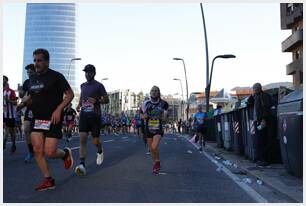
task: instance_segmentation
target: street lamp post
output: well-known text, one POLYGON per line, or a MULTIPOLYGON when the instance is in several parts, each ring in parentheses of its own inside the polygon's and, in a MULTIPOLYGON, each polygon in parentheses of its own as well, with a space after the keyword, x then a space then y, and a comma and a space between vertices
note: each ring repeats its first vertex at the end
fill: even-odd
POLYGON ((206 112, 210 111, 209 110, 209 100, 210 92, 212 77, 214 62, 217 58, 226 58, 224 59, 231 58, 236 58, 236 56, 231 54, 228 54, 224 55, 219 55, 215 57, 214 58, 212 62, 212 64, 210 74, 209 83, 207 85, 206 89, 207 93, 206 98, 206 112))
MULTIPOLYGON (((176 121, 174 121, 178 119, 176 118, 175 117, 175 110, 174 97, 176 95, 178 95, 178 93, 174 93, 176 94, 173 94, 172 105, 173 103, 173 120, 174 124, 176 121)), ((179 116, 177 115, 176 115, 177 117, 179 116)))
POLYGON ((187 115, 187 121, 189 117, 189 110, 188 95, 188 84, 186 70, 185 63, 183 59, 181 58, 173 58, 173 60, 179 60, 183 62, 185 76, 186 86, 186 94, 187 92, 186 97, 187 107, 187 111, 186 115, 187 113, 186 117, 187 115))
POLYGON ((183 105, 182 107, 184 98, 183 95, 184 97, 183 92, 183 91, 181 79, 176 78, 172 79, 180 82, 182 96, 181 109, 181 114, 183 117, 184 120, 184 112, 182 112, 183 105))
POLYGON ((209 61, 208 44, 206 28, 204 13, 203 6, 201 2, 200 4, 201 10, 203 23, 204 35, 205 42, 206 58, 206 86, 205 90, 206 104, 206 112, 208 112, 209 106, 209 100, 207 101, 209 94, 208 90, 209 80, 209 61))
POLYGON ((82 58, 72 58, 70 61, 69 67, 68 71, 67 80, 69 83, 69 78, 70 72, 72 61, 82 60, 80 59, 82 58))

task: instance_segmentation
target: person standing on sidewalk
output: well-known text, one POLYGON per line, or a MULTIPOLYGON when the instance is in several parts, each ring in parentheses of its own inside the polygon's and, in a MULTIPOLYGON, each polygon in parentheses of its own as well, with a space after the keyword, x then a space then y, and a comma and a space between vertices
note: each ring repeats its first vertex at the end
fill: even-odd
POLYGON ((4 130, 5 132, 4 137, 4 141, 3 145, 5 150, 7 138, 8 133, 9 135, 10 133, 12 144, 10 153, 13 154, 16 152, 16 137, 15 124, 16 112, 17 98, 14 90, 9 87, 9 83, 8 82, 9 80, 7 76, 3 76, 3 116, 4 130))
POLYGON ((51 176, 45 156, 45 155, 51 158, 61 158, 64 162, 65 169, 70 169, 73 164, 71 149, 66 147, 64 150, 58 148, 59 141, 62 137, 62 113, 64 108, 71 102, 74 97, 74 94, 68 82, 62 74, 49 68, 49 60, 50 62, 49 52, 45 49, 36 49, 33 53, 34 63, 36 72, 30 79, 30 95, 22 101, 19 107, 29 106, 30 104, 33 114, 33 120, 31 123, 31 139, 34 151, 36 161, 45 179, 34 189, 37 191, 41 191, 55 188, 55 181, 51 176))
MULTIPOLYGON (((28 148, 28 152, 29 152, 26 156, 24 160, 27 163, 33 160, 34 159, 34 155, 33 146, 31 142, 31 122, 33 119, 33 115, 32 111, 29 106, 27 106, 24 115, 24 128, 23 128, 25 136, 26 143, 28 148)), ((25 68, 27 72, 28 78, 29 79, 25 80, 22 86, 22 90, 18 92, 20 97, 25 99, 29 96, 30 92, 30 79, 33 75, 35 72, 35 68, 34 64, 30 64, 25 67, 25 68)))
POLYGON ((161 96, 159 87, 155 86, 153 86, 150 92, 150 100, 146 101, 143 106, 143 117, 145 120, 145 131, 147 139, 147 142, 150 149, 152 158, 154 162, 153 169, 153 174, 158 174, 160 170, 161 166, 160 162, 159 149, 158 149, 160 141, 164 134, 163 127, 163 125, 167 117, 168 103, 165 101, 161 99, 161 96))
POLYGON ((268 94, 263 91, 260 83, 255 83, 253 86, 253 95, 249 99, 249 103, 254 104, 254 117, 257 133, 258 131, 258 141, 259 157, 257 162, 256 162, 258 166, 267 166, 270 164, 269 155, 269 151, 272 147, 271 143, 273 138, 269 135, 271 127, 271 117, 272 97, 268 94))
POLYGON ((80 163, 75 169, 75 173, 78 175, 86 175, 86 171, 85 162, 87 146, 88 133, 91 132, 93 139, 93 143, 97 148, 97 155, 96 164, 101 165, 103 161, 104 157, 103 151, 102 144, 99 138, 100 134, 101 122, 101 109, 100 104, 109 104, 109 99, 107 93, 103 84, 99 82, 94 79, 96 72, 94 65, 89 64, 84 67, 85 76, 88 81, 80 85, 81 89, 80 99, 79 103, 77 107, 77 111, 80 111, 79 127, 80 139, 80 148, 79 152, 80 156, 80 163))

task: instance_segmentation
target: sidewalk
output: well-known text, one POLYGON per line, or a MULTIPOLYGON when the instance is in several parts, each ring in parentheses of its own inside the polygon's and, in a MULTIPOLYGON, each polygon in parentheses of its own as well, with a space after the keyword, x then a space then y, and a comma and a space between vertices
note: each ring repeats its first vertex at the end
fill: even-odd
POLYGON ((260 179, 265 184, 271 187, 286 196, 298 202, 303 203, 303 180, 289 174, 287 172, 282 164, 273 164, 265 168, 256 167, 256 164, 250 160, 247 159, 243 156, 239 156, 234 153, 218 147, 216 142, 207 142, 205 147, 205 151, 208 152, 217 158, 221 158, 230 162, 237 165, 240 170, 253 177, 256 179, 260 179))

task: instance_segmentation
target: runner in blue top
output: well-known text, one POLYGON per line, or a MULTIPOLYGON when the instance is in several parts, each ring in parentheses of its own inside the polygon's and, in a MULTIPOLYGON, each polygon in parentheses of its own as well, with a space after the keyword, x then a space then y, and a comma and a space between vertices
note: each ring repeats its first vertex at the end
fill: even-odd
POLYGON ((137 111, 134 118, 135 118, 136 122, 137 135, 139 136, 140 134, 140 130, 142 122, 141 115, 140 117, 140 112, 138 109, 137 111))
POLYGON ((196 130, 196 134, 199 138, 201 147, 200 146, 200 151, 204 150, 203 149, 203 146, 205 146, 204 134, 206 129, 205 127, 204 120, 208 118, 207 113, 203 112, 202 109, 202 105, 198 105, 198 111, 194 116, 193 124, 196 130))
POLYGON ((122 111, 120 118, 120 125, 122 130, 122 134, 128 133, 127 132, 127 117, 125 113, 123 112, 122 111))

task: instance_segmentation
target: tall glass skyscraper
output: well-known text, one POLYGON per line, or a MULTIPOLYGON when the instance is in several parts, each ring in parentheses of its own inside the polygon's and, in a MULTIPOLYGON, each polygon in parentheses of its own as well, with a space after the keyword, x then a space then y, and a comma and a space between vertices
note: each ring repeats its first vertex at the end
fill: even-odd
MULTIPOLYGON (((76 5, 73 3, 28 3, 26 10, 26 23, 25 28, 24 51, 23 69, 28 64, 33 63, 33 51, 38 48, 44 48, 48 50, 50 54, 50 68, 63 74, 66 78, 75 92, 79 91, 76 79, 76 61, 71 61, 71 59, 77 57, 77 22, 76 5)), ((25 70, 23 70, 23 81, 28 78, 25 70)))

